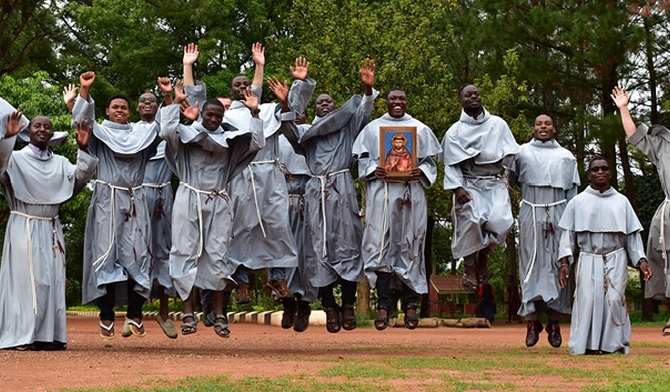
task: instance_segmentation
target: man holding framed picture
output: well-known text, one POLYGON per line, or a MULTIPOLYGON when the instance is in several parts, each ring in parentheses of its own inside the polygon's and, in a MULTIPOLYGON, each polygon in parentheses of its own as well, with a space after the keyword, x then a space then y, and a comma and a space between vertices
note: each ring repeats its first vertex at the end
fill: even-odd
POLYGON ((426 200, 423 187, 431 187, 438 173, 433 157, 441 152, 439 143, 430 128, 406 113, 407 99, 404 90, 395 89, 388 92, 386 105, 388 113, 368 124, 359 135, 354 144, 353 153, 359 160, 359 178, 366 183, 366 224, 363 237, 362 250, 365 271, 372 287, 376 288, 378 296, 378 313, 374 326, 380 331, 389 326, 389 316, 394 309, 391 293, 393 287, 402 287, 402 307, 405 314, 405 326, 409 329, 415 329, 418 324, 417 312, 419 295, 428 292, 423 250, 426 231, 426 200))

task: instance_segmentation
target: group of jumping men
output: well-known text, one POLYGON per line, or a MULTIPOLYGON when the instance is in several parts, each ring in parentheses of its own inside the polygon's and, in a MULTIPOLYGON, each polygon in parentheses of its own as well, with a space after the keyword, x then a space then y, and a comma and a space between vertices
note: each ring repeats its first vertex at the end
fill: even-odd
MULTIPOLYGON (((654 218, 647 250, 648 262, 640 238, 641 225, 627 199, 610 187, 611 169, 604 157, 596 156, 588 163, 590 186, 580 193, 576 158, 556 142, 555 120, 543 113, 534 120, 532 141, 519 146, 505 121, 483 109, 478 88, 468 83, 457 94, 463 111, 440 144, 429 127, 407 114, 408 99, 403 89, 390 89, 386 96, 387 113, 370 122, 374 101, 380 93, 373 88, 376 66, 371 59, 362 60, 359 74, 365 94, 355 95, 339 108, 328 93, 316 96, 314 121, 306 125, 304 113, 317 85, 308 75, 309 63, 300 56, 290 68, 293 84, 270 77, 267 82, 279 103, 260 104, 266 56, 262 44, 253 44, 254 79, 239 75, 231 81, 230 98, 207 98, 206 85, 194 79, 193 67, 199 56, 197 44, 184 47, 182 79, 173 86, 170 78, 157 78, 163 102, 150 91, 140 95, 136 109, 142 121, 130 123, 130 98, 120 93, 110 97, 105 107, 107 119, 98 124, 90 90, 96 74, 87 71, 80 76, 80 87, 68 86, 63 97, 72 114, 79 151, 74 165, 48 148, 66 142, 67 132, 54 132, 49 118, 39 116, 30 120, 0 97, 0 182, 10 209, 0 270, 0 348, 59 350, 67 347, 65 308, 65 254, 62 228, 58 216, 58 207, 81 191, 92 178, 93 193, 87 217, 83 262, 82 302, 100 307, 100 336, 107 341, 116 338, 114 305, 128 305, 121 335, 143 337, 142 306, 151 296, 161 298, 157 321, 167 336, 176 339, 179 333, 168 316, 167 298, 179 295, 184 305, 181 334, 197 333, 199 320, 223 339, 231 336, 226 312, 233 288, 237 304, 250 303, 248 271, 268 269, 267 286, 284 307, 282 327, 301 332, 308 328, 312 302, 321 299, 329 333, 355 329, 356 285, 367 278, 377 294, 376 330, 385 330, 396 307, 393 290, 398 290, 406 329, 417 328, 419 296, 428 292, 424 258, 427 206, 424 190, 437 180, 436 156, 445 165, 444 188, 453 192, 453 258, 463 260, 463 288, 474 293, 489 280, 488 255, 506 238, 514 222, 507 186, 520 185, 522 196, 519 217, 519 266, 523 302, 518 313, 527 320, 526 346, 535 346, 543 329, 539 315, 548 313, 547 338, 553 347, 561 347, 560 316, 573 312, 569 345, 571 354, 628 353, 631 329, 625 303, 628 259, 639 267, 647 283, 646 297, 669 298, 665 226, 669 220, 665 201, 654 218), (365 185, 365 228, 362 224, 351 168, 358 161, 358 179, 365 185), (13 152, 17 135, 29 144, 13 152), (575 276, 575 295, 571 306, 570 274, 575 276), (194 312, 198 296, 203 310, 201 321, 194 312), (174 194, 171 179, 175 176, 180 182, 174 194), (340 305, 333 290, 341 284, 340 305)), ((628 94, 617 87, 613 92, 628 140, 656 163, 667 198, 670 179, 663 154, 670 154, 670 133, 665 127, 636 127, 627 110, 628 94)))

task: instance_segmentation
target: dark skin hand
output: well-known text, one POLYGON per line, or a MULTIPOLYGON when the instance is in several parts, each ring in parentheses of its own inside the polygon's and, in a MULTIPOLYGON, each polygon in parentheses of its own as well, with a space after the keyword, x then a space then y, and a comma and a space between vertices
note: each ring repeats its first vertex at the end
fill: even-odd
MULTIPOLYGON (((559 270, 559 283, 562 289, 567 286, 567 282, 569 278, 569 272, 568 259, 564 258, 560 260, 561 264, 559 270)), ((644 278, 645 282, 651 278, 652 274, 651 268, 649 267, 648 262, 643 258, 640 263, 639 268, 644 278)))
POLYGON ((472 196, 462 187, 458 187, 454 192, 457 203, 462 204, 468 203, 469 201, 473 200, 472 196))
MULTIPOLYGON (((385 179, 387 175, 387 171, 382 167, 378 165, 374 172, 375 176, 379 179, 385 179)), ((411 170, 409 178, 412 181, 420 180, 419 179, 422 173, 420 169, 419 168, 415 168, 411 170)))

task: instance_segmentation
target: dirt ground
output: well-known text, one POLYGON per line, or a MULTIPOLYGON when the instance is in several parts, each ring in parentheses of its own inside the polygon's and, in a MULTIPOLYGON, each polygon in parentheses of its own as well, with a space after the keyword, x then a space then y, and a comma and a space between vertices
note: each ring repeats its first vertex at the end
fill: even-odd
MULTIPOLYGON (((117 338, 110 342, 103 341, 98 334, 97 318, 71 316, 68 320, 69 347, 67 351, 51 352, 23 352, 11 350, 0 350, 0 390, 53 390, 65 388, 87 388, 142 385, 151 380, 176 380, 198 375, 216 376, 224 374, 232 380, 248 376, 277 377, 293 373, 298 365, 302 373, 312 373, 330 364, 318 360, 372 359, 379 356, 382 349, 384 356, 416 354, 445 355, 457 355, 476 348, 486 347, 504 350, 510 347, 522 347, 525 336, 525 325, 516 323, 508 324, 498 320, 491 329, 422 328, 412 331, 401 328, 391 328, 380 333, 372 328, 359 328, 354 331, 342 331, 337 334, 329 334, 324 327, 310 326, 307 331, 300 333, 271 326, 252 324, 231 324, 232 336, 228 339, 218 338, 211 329, 200 324, 198 333, 173 340, 166 338, 155 321, 148 320, 144 323, 148 333, 145 338, 122 338, 119 332, 123 321, 117 320, 117 338)), ((662 338, 658 327, 633 327, 633 342, 670 342, 670 338, 662 338)), ((670 348, 633 348, 633 354, 670 357, 670 348)), ((569 356, 566 344, 554 353, 561 356, 569 356)), ((546 334, 542 334, 538 346, 547 346, 546 334)), ((568 340, 567 326, 563 326, 564 343, 568 340)))

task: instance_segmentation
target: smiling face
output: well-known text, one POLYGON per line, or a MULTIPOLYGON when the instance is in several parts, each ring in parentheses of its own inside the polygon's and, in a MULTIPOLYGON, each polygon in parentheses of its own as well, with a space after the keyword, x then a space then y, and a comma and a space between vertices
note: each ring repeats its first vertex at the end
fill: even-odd
POLYGON ((115 123, 123 124, 127 123, 127 121, 130 115, 130 111, 128 101, 122 98, 116 98, 111 100, 105 112, 109 120, 115 123))
POLYGON ((222 104, 218 104, 206 103, 203 108, 202 117, 202 124, 207 130, 211 131, 215 131, 222 123, 225 109, 222 104))
POLYGON ((157 99, 153 93, 148 92, 141 95, 138 100, 138 105, 136 110, 144 121, 154 121, 156 113, 158 108, 157 99))
POLYGON ((233 79, 231 83, 230 92, 234 100, 242 101, 245 100, 244 93, 248 87, 252 86, 246 76, 238 76, 233 79))
POLYGON ((533 132, 534 138, 540 141, 544 142, 550 140, 554 138, 556 132, 553 120, 550 116, 542 114, 538 116, 535 120, 533 128, 533 132))
POLYGON ((406 93, 401 90, 391 90, 387 97, 386 105, 388 113, 391 117, 400 118, 404 116, 406 112, 407 105, 406 93))
POLYGON ((48 117, 41 116, 37 116, 30 121, 29 127, 27 131, 27 134, 30 140, 30 143, 42 150, 46 149, 49 141, 53 135, 53 127, 51 122, 48 117))
POLYGON ((331 96, 327 94, 322 94, 317 97, 315 104, 315 111, 317 116, 322 117, 334 111, 335 109, 335 105, 333 100, 331 96))
POLYGON ((475 86, 470 84, 465 86, 461 91, 459 95, 459 103, 467 114, 478 113, 482 111, 481 103, 481 97, 479 91, 475 86))

